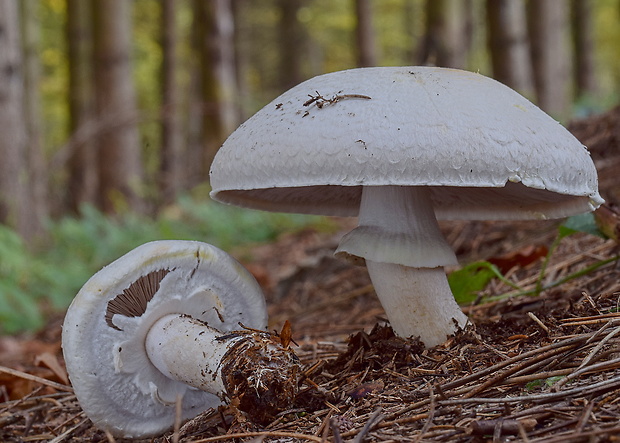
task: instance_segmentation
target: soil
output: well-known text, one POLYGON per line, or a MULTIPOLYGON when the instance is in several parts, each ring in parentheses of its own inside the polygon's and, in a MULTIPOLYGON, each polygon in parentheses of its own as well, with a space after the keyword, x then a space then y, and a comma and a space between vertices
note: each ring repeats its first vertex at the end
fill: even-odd
MULTIPOLYGON (((620 441, 620 271, 617 263, 620 196, 620 107, 605 114, 571 124, 570 129, 590 149, 599 172, 601 193, 608 203, 596 215, 610 240, 579 232, 564 238, 552 255, 541 279, 543 258, 557 236, 558 222, 442 222, 441 227, 463 264, 485 259, 499 266, 508 280, 524 289, 543 288, 539 296, 518 295, 511 286, 495 278, 476 300, 464 308, 473 323, 442 345, 427 350, 420 342, 395 337, 385 318, 365 269, 339 261, 331 256, 342 233, 353 226, 351 220, 337 220, 338 232, 303 231, 284 235, 275 243, 233 251, 258 278, 267 295, 272 330, 281 330, 288 319, 293 330, 290 344, 300 360, 301 380, 295 403, 260 425, 239 407, 240 401, 203 414, 148 442, 266 441, 292 441, 340 442, 409 441, 492 442, 515 441, 575 442, 620 441)), ((61 353, 60 334, 61 318, 54 318, 38 335, 0 338, 0 441, 101 442, 124 441, 96 429, 82 412, 68 382, 61 353)))

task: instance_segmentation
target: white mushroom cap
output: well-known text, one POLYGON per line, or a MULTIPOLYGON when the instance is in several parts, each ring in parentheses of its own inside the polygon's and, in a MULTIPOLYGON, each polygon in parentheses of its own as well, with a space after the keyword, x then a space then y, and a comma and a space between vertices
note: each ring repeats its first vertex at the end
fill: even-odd
POLYGON ((586 148, 562 126, 522 96, 498 82, 479 74, 452 69, 425 67, 383 67, 347 70, 315 77, 285 92, 239 127, 227 140, 216 155, 211 171, 212 198, 220 201, 262 210, 348 216, 357 216, 363 186, 428 186, 437 219, 527 219, 556 218, 592 210, 602 203, 597 187, 597 172, 586 148))
POLYGON ((253 276, 228 254, 208 244, 192 241, 156 241, 140 246, 98 272, 82 287, 69 308, 63 326, 63 350, 69 375, 79 402, 86 413, 97 426, 114 434, 128 437, 158 434, 171 427, 174 422, 177 397, 182 396, 182 419, 192 417, 209 408, 221 404, 221 399, 212 394, 191 388, 187 384, 166 378, 150 361, 145 349, 145 339, 153 324, 168 314, 186 314, 222 332, 239 329, 239 322, 254 328, 266 328, 267 316, 263 294, 253 276))

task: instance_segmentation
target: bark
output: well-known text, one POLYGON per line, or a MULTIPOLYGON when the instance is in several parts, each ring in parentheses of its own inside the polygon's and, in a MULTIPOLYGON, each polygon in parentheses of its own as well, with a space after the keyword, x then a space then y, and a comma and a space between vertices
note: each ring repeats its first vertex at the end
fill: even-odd
POLYGON ((376 66, 378 61, 377 52, 375 41, 375 33, 373 25, 373 19, 372 4, 371 0, 354 0, 356 21, 355 36, 356 36, 357 64, 360 67, 376 66))
POLYGON ((234 25, 230 0, 214 0, 206 2, 200 0, 196 0, 196 18, 202 31, 200 33, 199 48, 201 59, 201 74, 202 95, 204 106, 203 132, 204 166, 205 170, 204 175, 206 177, 214 156, 222 142, 236 127, 238 123, 238 112, 235 98, 236 84, 236 76, 234 60, 234 25))
POLYGON ((99 122, 103 127, 99 140, 97 161, 98 165, 99 187, 98 195, 101 207, 107 213, 113 213, 125 208, 138 211, 142 209, 140 195, 143 175, 139 142, 139 134, 135 124, 136 116, 136 97, 132 78, 130 17, 132 3, 125 0, 94 0, 94 44, 96 105, 99 122))
POLYGON ((431 64, 436 66, 456 68, 464 68, 466 59, 466 33, 463 7, 465 3, 460 0, 426 0, 426 30, 422 48, 419 52, 419 64, 431 64))
POLYGON ((2 133, 0 140, 0 205, 0 222, 7 224, 15 229, 27 239, 32 235, 30 205, 28 199, 27 154, 27 139, 24 115, 24 78, 19 25, 19 3, 12 0, 0 0, 0 126, 2 133))
POLYGON ((596 78, 594 64, 594 48, 592 12, 592 0, 572 0, 571 6, 572 18, 572 32, 575 60, 574 66, 575 92, 577 97, 596 93, 596 78))
POLYGON ((27 138, 26 157, 28 181, 28 188, 30 207, 29 235, 39 236, 43 233, 43 222, 47 217, 49 212, 47 191, 48 187, 48 177, 43 147, 43 124, 40 112, 42 99, 39 88, 41 82, 38 45, 39 41, 39 25, 36 14, 36 8, 39 3, 34 0, 22 0, 22 25, 24 65, 24 97, 25 119, 27 138))
POLYGON ((248 73, 256 68, 250 61, 248 46, 250 46, 247 42, 252 40, 252 31, 255 30, 254 24, 244 19, 250 9, 250 2, 247 0, 233 0, 232 5, 233 22, 235 23, 234 38, 234 58, 236 77, 236 91, 238 112, 237 121, 240 122, 244 121, 252 115, 255 110, 251 104, 252 98, 247 79, 248 73))
POLYGON ((67 36, 68 56, 70 133, 75 142, 72 148, 68 164, 69 172, 67 198, 69 207, 74 213, 78 213, 81 206, 85 204, 96 204, 97 186, 96 147, 89 135, 94 131, 93 126, 95 125, 93 104, 92 63, 92 30, 90 22, 92 4, 91 0, 67 0, 67 36))
POLYGON ((171 203, 182 187, 181 138, 179 115, 180 93, 176 77, 178 58, 176 47, 177 43, 176 9, 175 0, 162 0, 162 13, 161 18, 163 59, 162 64, 162 101, 163 109, 162 132, 162 143, 160 163, 159 186, 164 203, 171 203))
POLYGON ((525 4, 524 0, 487 0, 487 13, 488 45, 490 53, 493 73, 493 77, 499 81, 527 96, 533 97, 532 69, 529 48, 525 4))
POLYGON ((302 5, 301 0, 279 0, 280 18, 279 30, 280 34, 280 72, 281 76, 280 85, 283 90, 288 89, 303 81, 302 66, 302 58, 304 54, 303 48, 304 44, 304 37, 301 25, 297 18, 298 12, 302 5))
POLYGON ((542 109, 558 118, 567 118, 570 108, 570 93, 571 63, 569 45, 569 13, 568 2, 561 2, 554 0, 537 0, 528 3, 528 20, 534 78, 534 82, 538 104, 542 109))

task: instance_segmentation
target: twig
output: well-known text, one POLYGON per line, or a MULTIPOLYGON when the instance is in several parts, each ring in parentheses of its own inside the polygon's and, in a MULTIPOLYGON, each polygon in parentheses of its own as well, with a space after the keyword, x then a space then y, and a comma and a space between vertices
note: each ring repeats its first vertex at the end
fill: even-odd
POLYGON ((82 420, 77 424, 60 435, 49 441, 48 443, 59 443, 65 440, 69 437, 81 426, 89 420, 86 418, 82 420))
POLYGON ((586 385, 560 392, 537 394, 538 395, 521 396, 502 398, 469 398, 442 400, 438 402, 441 406, 473 403, 505 403, 505 404, 526 402, 545 401, 577 394, 582 395, 591 394, 603 390, 612 390, 620 387, 620 376, 619 376, 590 385, 586 385))
POLYGON ((321 443, 322 439, 319 437, 311 435, 292 432, 278 431, 258 431, 256 432, 248 432, 228 434, 206 438, 204 439, 196 440, 192 443, 204 443, 220 441, 229 439, 251 437, 286 437, 312 441, 321 443))
POLYGON ((562 353, 572 348, 572 346, 566 346, 558 348, 547 351, 548 352, 539 353, 532 358, 524 361, 494 376, 490 379, 473 389, 464 396, 464 398, 469 398, 474 396, 494 385, 499 381, 506 379, 507 377, 520 371, 524 368, 528 367, 537 362, 562 353))
POLYGON ((604 361, 600 363, 584 367, 567 375, 568 376, 558 381, 554 386, 554 389, 557 385, 561 385, 557 388, 553 390, 557 390, 567 382, 585 373, 592 372, 602 368, 607 369, 614 369, 620 366, 620 358, 604 361))
POLYGON ((577 271, 567 276, 543 286, 540 288, 536 287, 526 290, 506 293, 495 296, 483 298, 486 301, 496 301, 519 296, 539 294, 544 291, 561 285, 569 281, 580 277, 606 265, 620 260, 620 256, 615 256, 613 257, 599 261, 579 271, 577 271))
POLYGON ((172 443, 179 443, 180 435, 180 429, 182 421, 182 395, 178 394, 177 395, 175 406, 175 416, 173 430, 172 443))
MULTIPOLYGON (((591 370, 591 366, 589 369, 587 366, 588 364, 606 343, 617 334, 620 333, 620 327, 614 329, 610 332, 593 348, 575 371, 570 374, 566 377, 558 381, 554 386, 554 390, 557 391, 565 384, 569 381, 577 377, 582 374, 591 370)), ((620 362, 620 359, 616 359, 611 361, 605 362, 605 366, 612 363, 617 361, 620 362)), ((593 365, 598 367, 599 365, 593 365)))
POLYGON ((548 336, 550 333, 550 331, 548 327, 533 313, 528 311, 527 313, 528 317, 529 317, 541 327, 546 333, 548 336))
POLYGON ((433 422, 435 414, 435 398, 433 390, 432 385, 429 385, 429 397, 430 403, 428 417, 425 423, 420 432, 413 441, 416 442, 420 442, 424 438, 424 434, 426 434, 430 428, 433 422))
POLYGON ((377 408, 370 417, 367 421, 362 429, 356 436, 353 441, 353 443, 362 443, 370 429, 381 421, 382 421, 384 417, 381 413, 381 408, 377 408))
POLYGON ((33 381, 53 388, 59 390, 67 392, 73 392, 73 388, 71 386, 65 385, 55 382, 30 374, 4 366, 0 366, 0 371, 17 377, 33 381))
POLYGON ((330 427, 334 436, 334 443, 342 443, 343 441, 340 433, 339 426, 336 420, 334 419, 330 419, 330 427))
POLYGON ((489 374, 494 373, 503 368, 517 362, 550 350, 560 348, 567 346, 575 346, 587 340, 591 334, 586 334, 573 337, 530 351, 521 354, 503 361, 497 364, 480 371, 472 373, 471 375, 459 379, 445 384, 441 386, 442 391, 447 394, 449 389, 464 385, 473 381, 476 381, 489 374))
POLYGON ((586 401, 587 403, 576 427, 576 431, 578 432, 582 432, 585 426, 588 421, 593 410, 594 404, 594 402, 587 402, 587 399, 586 401))

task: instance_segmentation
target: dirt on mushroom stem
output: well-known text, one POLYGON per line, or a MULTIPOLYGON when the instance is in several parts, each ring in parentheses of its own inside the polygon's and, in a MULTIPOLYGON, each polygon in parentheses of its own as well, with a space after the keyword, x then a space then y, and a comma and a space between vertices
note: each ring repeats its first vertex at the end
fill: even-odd
POLYGON ((282 346, 274 340, 274 336, 265 332, 249 331, 233 332, 233 334, 244 334, 244 338, 238 341, 224 356, 221 363, 221 375, 228 395, 235 406, 240 410, 246 413, 254 422, 265 425, 272 421, 280 412, 291 408, 296 398, 301 377, 300 362, 293 350, 282 346))

